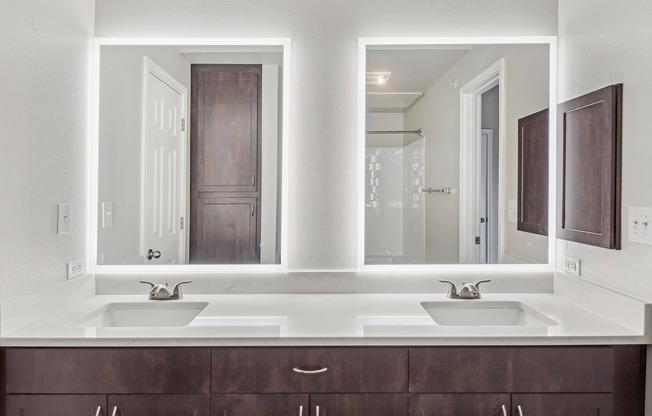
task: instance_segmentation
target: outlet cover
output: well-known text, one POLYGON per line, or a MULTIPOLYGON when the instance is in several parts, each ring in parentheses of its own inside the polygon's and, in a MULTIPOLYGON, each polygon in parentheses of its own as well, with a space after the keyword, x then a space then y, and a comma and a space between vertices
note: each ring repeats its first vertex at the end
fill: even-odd
POLYGON ((77 259, 79 260, 75 260, 68 263, 68 279, 72 279, 79 276, 84 275, 85 271, 84 263, 82 259, 77 259))
POLYGON ((564 272, 571 275, 578 276, 578 278, 581 274, 581 260, 577 258, 573 258, 571 257, 565 256, 564 261, 564 272))
POLYGON ((103 253, 99 253, 97 257, 97 264, 100 265, 104 265, 105 263, 105 254, 103 253))
POLYGON ((512 223, 516 223, 518 219, 517 205, 517 201, 515 200, 508 200, 508 222, 512 223))

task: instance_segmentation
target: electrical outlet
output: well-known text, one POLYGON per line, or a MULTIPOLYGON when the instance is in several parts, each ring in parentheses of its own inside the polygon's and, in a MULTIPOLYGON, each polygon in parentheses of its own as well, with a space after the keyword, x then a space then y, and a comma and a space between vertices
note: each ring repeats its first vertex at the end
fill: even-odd
POLYGON ((68 279, 72 279, 79 276, 84 274, 85 270, 84 263, 82 259, 78 259, 68 263, 68 279))
POLYGON ((99 253, 97 257, 97 264, 100 265, 104 265, 105 263, 105 254, 103 253, 99 253))
POLYGON ((581 274, 581 260, 577 258, 573 258, 571 257, 565 256, 564 261, 564 272, 579 277, 581 274))
POLYGON ((652 244, 652 207, 629 207, 628 230, 628 236, 630 241, 647 244, 652 244))

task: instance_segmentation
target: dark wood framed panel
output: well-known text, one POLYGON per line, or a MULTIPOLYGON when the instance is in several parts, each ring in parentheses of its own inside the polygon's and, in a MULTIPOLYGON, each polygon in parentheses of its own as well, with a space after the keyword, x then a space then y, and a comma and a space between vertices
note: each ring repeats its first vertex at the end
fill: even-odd
POLYGON ((308 416, 310 403, 308 394, 216 394, 211 396, 211 416, 249 416, 253 415, 260 416, 308 416))
POLYGON ((234 264, 259 263, 260 256, 259 243, 260 227, 258 203, 259 199, 255 197, 201 197, 196 199, 195 204, 194 218, 197 225, 197 232, 191 242, 192 252, 191 263, 216 264, 234 264))
POLYGON ((191 69, 191 96, 192 185, 195 192, 251 192, 259 190, 259 155, 261 132, 259 128, 261 109, 261 93, 260 85, 262 73, 262 65, 200 65, 192 64, 191 69))
POLYGON ((374 392, 378 393, 407 392, 408 360, 408 348, 378 347, 357 348, 353 347, 338 347, 334 348, 316 347, 304 348, 213 348, 212 363, 212 393, 287 393, 298 392, 313 393, 328 392, 341 393, 374 392), (326 368, 320 372, 309 374, 294 371, 299 370, 313 371, 326 368))
POLYGON ((209 393, 210 379, 210 349, 206 348, 7 348, 5 354, 6 393, 91 394, 129 393, 133 394, 174 393, 209 393))
POLYGON ((562 239, 612 249, 620 249, 621 229, 621 169, 622 83, 593 92, 558 105, 557 210, 557 236, 562 239))
POLYGON ((504 416, 503 405, 505 409, 508 413, 511 406, 511 394, 413 394, 410 395, 409 410, 409 416, 504 416))
POLYGON ((349 416, 408 416, 408 394, 312 394, 310 397, 310 416, 344 415, 349 416), (316 411, 318 406, 319 412, 316 411))
POLYGON ((512 415, 543 416, 601 416, 624 415, 629 414, 624 412, 613 412, 612 394, 514 394, 512 397, 512 415))
POLYGON ((57 416, 61 415, 72 416, 92 416, 96 414, 99 407, 101 416, 106 416, 107 402, 107 397, 104 395, 7 395, 6 402, 5 416, 57 416))
POLYGON ((518 214, 517 229, 521 231, 548 236, 549 155, 549 109, 541 111, 518 120, 518 184, 517 207, 518 214))
POLYGON ((210 412, 210 395, 206 394, 185 394, 183 395, 110 395, 108 398, 108 408, 112 415, 115 408, 115 416, 209 416, 210 412))

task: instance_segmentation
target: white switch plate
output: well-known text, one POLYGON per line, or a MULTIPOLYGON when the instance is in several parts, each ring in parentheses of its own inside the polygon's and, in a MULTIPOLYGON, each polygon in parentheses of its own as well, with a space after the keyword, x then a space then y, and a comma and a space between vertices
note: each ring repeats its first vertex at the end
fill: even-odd
POLYGON ((85 270, 84 263, 82 259, 78 259, 68 263, 68 279, 72 279, 79 276, 84 274, 85 270))
POLYGON ((112 206, 112 202, 103 202, 102 205, 102 228, 105 228, 112 227, 113 210, 112 206))
POLYGON ((652 207, 629 207, 628 218, 628 238, 630 241, 648 244, 652 244, 652 207))
POLYGON ((580 276, 581 274, 581 260, 577 258, 573 258, 571 257, 565 256, 564 261, 564 272, 568 274, 576 276, 580 276))
POLYGON ((508 200, 508 222, 512 223, 516 223, 518 218, 517 205, 517 201, 515 200, 508 200))
POLYGON ((71 204, 58 204, 58 210, 57 233, 59 234, 71 234, 71 204))

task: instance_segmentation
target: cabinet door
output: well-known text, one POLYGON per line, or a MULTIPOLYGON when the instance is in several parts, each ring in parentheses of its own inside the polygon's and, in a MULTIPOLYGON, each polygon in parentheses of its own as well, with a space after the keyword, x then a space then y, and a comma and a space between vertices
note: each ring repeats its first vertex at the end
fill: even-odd
POLYGON ((510 406, 510 394, 423 394, 421 395, 410 395, 409 412, 409 416, 506 416, 510 406))
POLYGON ((407 394, 315 394, 310 396, 310 416, 407 416, 408 412, 408 398, 407 394))
POLYGON ((516 394, 512 396, 512 415, 527 416, 612 416, 612 394, 516 394))
POLYGON ((210 410, 210 395, 112 395, 108 397, 108 408, 112 416, 209 416, 210 410))
POLYGON ((309 408, 309 396, 306 394, 221 394, 211 396, 211 416, 249 416, 253 415, 260 416, 308 416, 309 408))
POLYGON ((196 199, 196 211, 194 216, 197 228, 197 234, 192 238, 191 245, 194 249, 191 252, 191 262, 197 264, 238 264, 259 263, 258 237, 259 231, 258 198, 252 197, 217 197, 205 198, 201 197, 196 199))
POLYGON ((6 416, 58 416, 62 415, 71 416, 107 416, 107 401, 106 395, 5 395, 6 405, 6 416))
POLYGON ((548 198, 549 124, 549 111, 546 109, 518 120, 518 211, 517 230, 548 236, 548 198))

